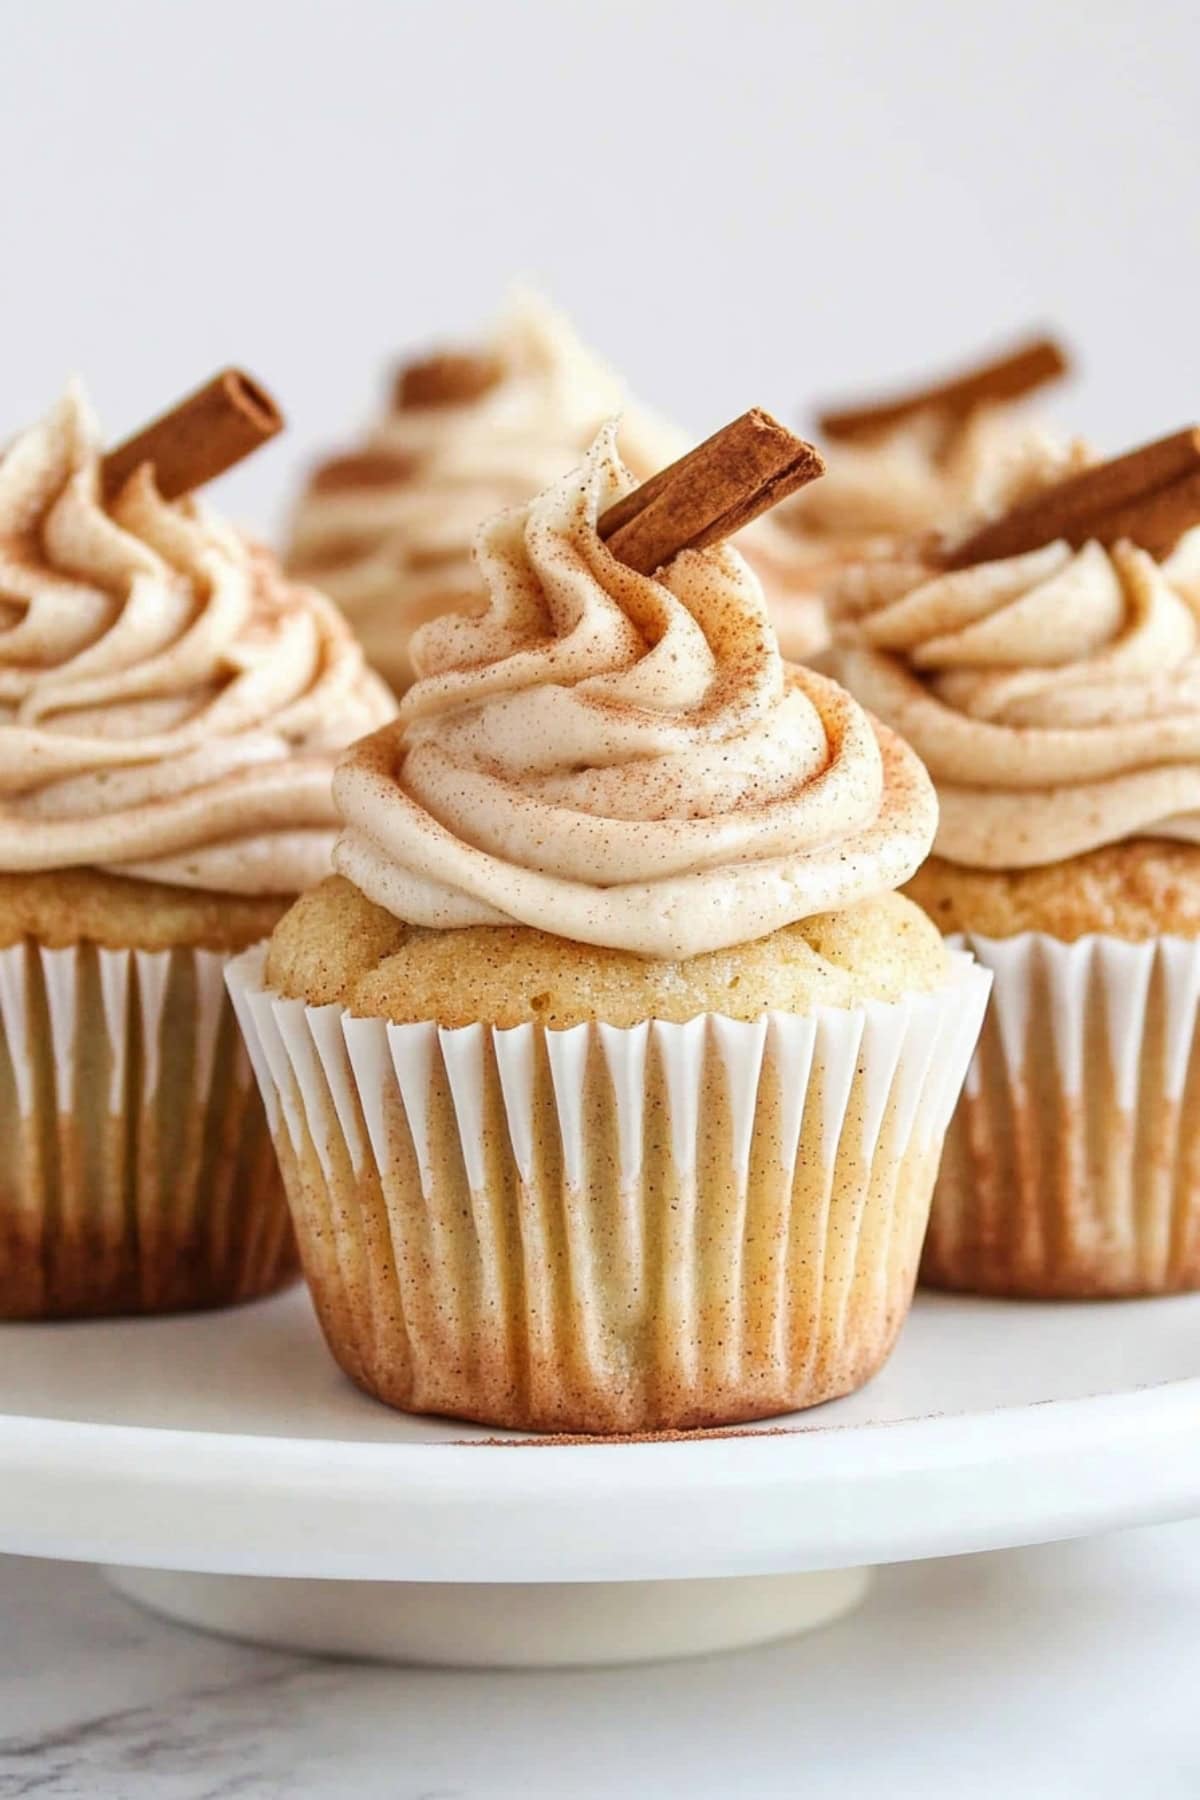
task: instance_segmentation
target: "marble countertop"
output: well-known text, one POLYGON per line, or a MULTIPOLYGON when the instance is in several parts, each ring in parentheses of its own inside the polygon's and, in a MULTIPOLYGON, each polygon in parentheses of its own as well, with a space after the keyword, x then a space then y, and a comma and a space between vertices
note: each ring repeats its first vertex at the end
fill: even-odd
POLYGON ((773 1647, 689 1663, 597 1672, 466 1674, 318 1662, 209 1639, 138 1613, 88 1567, 0 1558, 0 1800, 342 1800, 701 1800, 752 1794, 759 1800, 857 1800, 858 1795, 1054 1800, 1125 1800, 1133 1793, 1194 1800, 1200 1789, 1196 1696, 1200 1673, 1200 1521, 1079 1543, 904 1566, 882 1571, 861 1610, 825 1631, 773 1647))

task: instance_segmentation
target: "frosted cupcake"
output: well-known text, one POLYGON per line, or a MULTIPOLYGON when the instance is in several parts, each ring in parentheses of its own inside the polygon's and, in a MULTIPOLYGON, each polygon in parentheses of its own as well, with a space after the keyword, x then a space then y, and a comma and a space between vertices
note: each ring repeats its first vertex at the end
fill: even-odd
POLYGON ((315 594, 284 581, 269 558, 191 500, 166 501, 148 464, 103 458, 96 423, 75 388, 39 424, 15 440, 0 464, 0 1119, 6 1149, 0 1181, 0 1318, 25 1318, 165 1310, 224 1304, 271 1290, 295 1272, 295 1254, 260 1100, 254 1090, 222 983, 224 960, 269 929, 289 900, 328 868, 334 818, 330 787, 334 753, 393 711, 336 611, 315 594))
POLYGON ((1030 1296, 1149 1295, 1200 1286, 1200 1059, 1195 1052, 1200 961, 1200 530, 1200 437, 1187 432, 1058 486, 954 547, 939 567, 900 563, 858 575, 839 615, 836 670, 860 699, 912 742, 937 781, 941 811, 935 854, 907 890, 995 972, 994 1002, 946 1149, 922 1271, 933 1285, 1030 1296))
MULTIPOLYGON (((623 407, 619 378, 578 341, 566 320, 533 295, 519 295, 487 345, 473 351, 442 353, 400 369, 387 413, 370 430, 361 450, 318 466, 294 516, 288 563, 294 574, 319 586, 343 608, 364 643, 370 660, 398 692, 413 678, 407 648, 414 629, 438 614, 484 602, 472 555, 480 523, 506 507, 521 504, 575 466, 602 422, 623 407)), ((686 447, 687 438, 641 407, 625 406, 621 435, 622 452, 629 466, 643 478, 671 461, 686 447)))
POLYGON ((797 633, 803 644, 812 638, 812 606, 823 604, 848 564, 894 556, 898 546, 928 532, 957 532, 1001 513, 1027 495, 1083 466, 1088 456, 1082 443, 1063 439, 1030 416, 1023 403, 1069 370, 1065 353, 1053 340, 1037 338, 951 379, 872 405, 823 410, 817 421, 828 464, 825 480, 800 492, 763 522, 762 568, 769 595, 782 594, 772 610, 785 654, 797 633))
POLYGON ((895 889, 922 861, 936 825, 932 789, 916 757, 829 680, 782 663, 758 582, 737 552, 711 540, 744 521, 735 473, 756 449, 746 418, 637 493, 606 427, 580 471, 480 533, 486 613, 427 625, 413 645, 419 675, 397 723, 357 746, 338 771, 338 875, 300 903, 229 976, 268 1098, 308 1279, 331 1350, 355 1382, 394 1406, 546 1431, 625 1433, 728 1424, 813 1404, 859 1386, 887 1358, 908 1308, 942 1134, 976 1036, 987 983, 895 889))

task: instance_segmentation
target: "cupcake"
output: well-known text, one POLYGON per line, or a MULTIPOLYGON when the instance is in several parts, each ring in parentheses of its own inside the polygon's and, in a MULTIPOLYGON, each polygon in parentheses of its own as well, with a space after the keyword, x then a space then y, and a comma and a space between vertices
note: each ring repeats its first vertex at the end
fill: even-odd
POLYGON ((1052 339, 1034 339, 1001 358, 980 364, 952 379, 873 405, 823 410, 817 420, 827 459, 826 479, 800 492, 763 522, 763 572, 769 595, 782 595, 773 611, 784 653, 797 632, 804 643, 811 637, 813 605, 822 605, 846 567, 865 559, 890 558, 898 546, 926 532, 963 530, 1006 510, 1021 498, 1084 465, 1088 455, 1080 441, 1065 441, 1028 416, 1022 404, 1030 394, 1068 372, 1067 356, 1052 339))
POLYGON ((103 458, 96 425, 79 391, 71 389, 43 422, 14 440, 0 462, 0 1026, 0 1119, 8 1148, 0 1177, 0 1316, 10 1319, 159 1311, 219 1305, 267 1292, 295 1274, 295 1252, 266 1123, 223 986, 224 961, 269 929, 291 899, 326 870, 333 840, 333 755, 394 710, 335 610, 314 593, 284 581, 270 558, 191 500, 167 501, 141 458, 121 480, 121 458, 103 458))
POLYGON ((535 1431, 613 1434, 727 1425, 814 1404, 860 1386, 887 1358, 909 1306, 941 1139, 979 1026, 988 980, 895 890, 923 860, 936 826, 933 790, 915 755, 830 680, 782 662, 759 584, 738 551, 710 539, 743 521, 737 495, 751 414, 637 492, 606 426, 579 471, 479 534, 486 612, 427 625, 412 645, 418 676, 396 722, 356 747, 339 767, 337 875, 300 902, 228 975, 272 1116, 307 1279, 332 1353, 356 1383, 391 1405, 535 1431))
POLYGON ((825 553, 780 518, 781 508, 760 518, 739 535, 738 546, 761 583, 781 654, 788 662, 805 663, 825 652, 829 639, 824 577, 825 553))
POLYGON ((1200 1287, 1200 1052, 1195 1048, 1200 987, 1200 529, 1200 436, 1187 432, 1056 486, 930 561, 860 570, 847 584, 837 613, 835 670, 857 697, 914 745, 936 780, 941 808, 935 854, 907 888, 939 924, 994 972, 994 1000, 945 1152, 923 1264, 923 1279, 935 1286, 1031 1297, 1152 1295, 1200 1287))
MULTIPOLYGON (((533 295, 520 294, 486 345, 470 351, 440 353, 399 370, 386 414, 369 431, 362 449, 324 462, 315 470, 294 516, 287 562, 292 573, 319 586, 342 607, 358 632, 370 660, 398 693, 412 678, 408 647, 414 629, 441 613, 484 601, 472 555, 476 530, 491 514, 526 501, 575 466, 601 423, 623 405, 619 379, 577 340, 566 320, 533 295)), ((687 445, 686 437, 643 409, 627 407, 621 428, 622 454, 642 478, 673 460, 687 445)))

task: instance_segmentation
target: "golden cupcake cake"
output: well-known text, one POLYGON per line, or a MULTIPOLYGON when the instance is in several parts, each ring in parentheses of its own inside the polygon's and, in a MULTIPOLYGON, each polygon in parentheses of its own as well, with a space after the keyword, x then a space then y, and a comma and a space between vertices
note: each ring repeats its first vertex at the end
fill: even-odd
POLYGON ((1200 1057, 1195 1050, 1200 971, 1200 433, 1184 432, 1047 489, 938 556, 863 570, 848 584, 838 611, 836 671, 860 700, 912 743, 936 779, 941 810, 935 853, 908 888, 946 932, 957 934, 995 975, 992 1009, 946 1148, 923 1265, 924 1279, 939 1286, 1036 1297, 1147 1295, 1200 1287, 1200 1057))
POLYGON ((341 606, 359 634, 371 662, 399 693, 413 678, 407 646, 415 629, 440 613, 483 602, 472 554, 476 531, 485 520, 506 507, 523 504, 576 465, 602 421, 624 408, 620 445, 627 463, 643 478, 671 461, 686 447, 686 437, 643 408, 626 403, 618 377, 581 344, 565 319, 534 294, 520 293, 488 341, 471 350, 442 352, 400 368, 386 410, 355 451, 328 459, 315 470, 294 514, 287 563, 293 574, 318 586, 341 606))
POLYGON ((946 380, 872 404, 823 408, 815 421, 827 461, 826 479, 800 492, 761 523, 757 560, 785 655, 798 640, 801 655, 812 648, 814 607, 821 608, 849 564, 893 556, 898 546, 926 533, 961 531, 1004 511, 1024 496, 1083 466, 1088 454, 1080 441, 1063 439, 1029 414, 1028 399, 1068 373, 1068 356, 1055 340, 1038 336, 946 380))
POLYGON ((0 464, 0 1120, 6 1148, 0 1180, 0 1318, 32 1318, 209 1307, 266 1293, 294 1274, 297 1262, 268 1132, 222 981, 225 960, 267 931, 295 895, 325 872, 333 840, 333 755, 394 710, 337 612, 317 595, 284 580, 270 558, 193 500, 166 496, 222 467, 277 424, 267 400, 240 377, 226 374, 147 435, 105 457, 96 423, 77 387, 6 449, 0 464))
POLYGON ((783 663, 755 575, 723 538, 821 466, 815 454, 763 414, 750 414, 638 489, 606 426, 578 471, 480 532, 486 611, 428 624, 412 645, 418 675, 396 722, 354 748, 337 773, 337 874, 287 913, 268 943, 235 962, 228 976, 270 1103, 304 1265, 329 1348, 354 1381, 393 1406, 554 1433, 635 1433, 726 1425, 817 1403, 860 1386, 887 1358, 908 1310, 941 1141, 979 1027, 988 979, 896 891, 925 857, 937 822, 933 789, 916 756, 828 678, 783 663))

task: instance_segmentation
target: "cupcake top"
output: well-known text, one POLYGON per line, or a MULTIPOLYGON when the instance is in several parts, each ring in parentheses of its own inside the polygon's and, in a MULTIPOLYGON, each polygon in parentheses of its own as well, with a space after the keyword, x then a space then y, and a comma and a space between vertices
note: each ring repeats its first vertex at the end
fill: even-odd
POLYGON ((818 419, 828 464, 825 480, 795 497, 776 517, 805 540, 814 561, 829 547, 848 552, 931 531, 956 531, 1007 509, 1023 496, 1067 474, 1087 460, 1083 445, 1064 441, 1030 418, 1021 405, 1031 394, 1069 372, 1069 355, 1053 337, 1028 338, 1005 354, 977 364, 947 380, 865 407, 825 410, 818 419))
POLYGON ((794 497, 783 510, 779 521, 812 538, 838 540, 851 545, 865 540, 915 536, 928 530, 955 529, 1002 511, 1031 492, 1083 465, 1087 455, 1081 443, 1063 440, 1012 406, 983 406, 964 416, 933 406, 863 441, 836 443, 827 451, 828 469, 824 480, 794 497))
MULTIPOLYGON (((539 299, 520 295, 486 347, 474 353, 439 356, 400 372, 390 410, 369 431, 362 451, 319 466, 294 516, 289 566, 327 591, 356 620, 371 659, 400 685, 408 678, 405 640, 413 625, 480 594, 472 553, 477 528, 500 509, 523 503, 576 465, 601 423, 623 406, 620 380, 579 342, 565 320, 539 299)), ((631 467, 643 477, 670 461, 686 446, 681 434, 642 409, 627 409, 622 427, 622 451, 631 467)))
POLYGON ((284 580, 271 558, 192 499, 165 502, 145 466, 108 502, 103 498, 102 447, 96 422, 80 392, 72 387, 45 419, 13 442, 0 461, 0 867, 6 873, 92 868, 179 886, 246 895, 293 894, 326 873, 333 837, 332 768, 337 752, 395 712, 340 617, 317 593, 284 580))
POLYGON ((787 924, 889 891, 907 879, 929 849, 937 817, 931 784, 913 753, 828 678, 783 664, 757 579, 730 546, 680 553, 656 579, 638 573, 615 558, 596 528, 604 509, 637 485, 617 453, 615 424, 602 429, 583 466, 523 509, 502 515, 480 531, 478 555, 489 604, 480 618, 448 616, 424 627, 413 645, 419 679, 394 723, 354 749, 340 767, 334 789, 345 824, 334 864, 361 892, 402 920, 435 928, 526 923, 566 939, 670 960, 755 940, 787 924))
POLYGON ((914 745, 936 781, 941 808, 935 851, 948 861, 980 869, 1017 869, 1043 865, 1146 834, 1200 841, 1200 531, 1191 531, 1160 561, 1131 541, 1070 543, 1061 539, 1020 554, 946 570, 906 560, 857 570, 844 581, 835 610, 834 668, 856 696, 914 745))
POLYGON ((827 641, 824 605, 847 565, 894 556, 898 545, 929 532, 954 532, 1003 512, 1026 496, 1086 465, 1089 453, 1081 442, 1064 440, 1025 414, 1017 403, 1037 387, 1065 373, 1067 356, 1053 340, 1037 337, 1000 359, 975 367, 945 383, 875 406, 822 414, 818 422, 827 464, 825 479, 802 490, 756 525, 757 538, 746 547, 764 580, 785 654, 811 655, 827 641))

